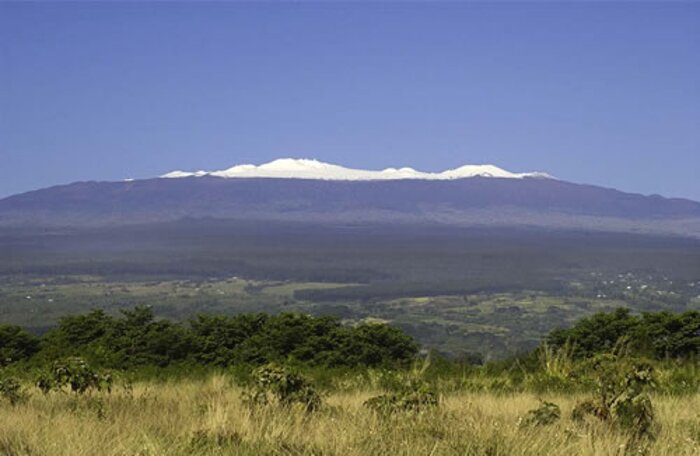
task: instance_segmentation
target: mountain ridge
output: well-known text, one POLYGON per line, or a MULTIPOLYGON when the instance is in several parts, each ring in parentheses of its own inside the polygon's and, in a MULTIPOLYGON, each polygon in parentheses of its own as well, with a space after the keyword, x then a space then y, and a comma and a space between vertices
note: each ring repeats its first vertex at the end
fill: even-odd
POLYGON ((410 224, 429 223, 459 226, 531 226, 552 229, 571 229, 677 235, 700 237, 700 203, 684 199, 640 195, 591 185, 577 184, 555 179, 522 178, 518 179, 476 177, 446 180, 414 179, 371 180, 336 180, 277 178, 245 178, 229 179, 211 176, 170 179, 157 178, 116 182, 81 182, 23 193, 0 200, 0 226, 83 226, 122 225, 171 221, 189 218, 210 218, 236 220, 283 221, 304 221, 314 223, 393 223, 410 224))

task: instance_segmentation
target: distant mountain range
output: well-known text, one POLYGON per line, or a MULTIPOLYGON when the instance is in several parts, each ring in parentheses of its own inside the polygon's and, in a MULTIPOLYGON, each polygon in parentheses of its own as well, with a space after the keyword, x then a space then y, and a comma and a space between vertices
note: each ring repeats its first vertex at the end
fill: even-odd
POLYGON ((239 165, 223 171, 172 172, 158 178, 117 182, 81 182, 24 193, 0 200, 0 226, 62 226, 67 227, 120 225, 208 218, 239 220, 299 221, 325 223, 353 223, 442 224, 456 226, 515 226, 678 235, 700 237, 700 203, 688 200, 633 194, 605 188, 562 181, 543 173, 512 173, 492 165, 470 165, 438 173, 426 173, 407 168, 372 171, 350 169, 313 160, 280 159, 264 165, 239 165))

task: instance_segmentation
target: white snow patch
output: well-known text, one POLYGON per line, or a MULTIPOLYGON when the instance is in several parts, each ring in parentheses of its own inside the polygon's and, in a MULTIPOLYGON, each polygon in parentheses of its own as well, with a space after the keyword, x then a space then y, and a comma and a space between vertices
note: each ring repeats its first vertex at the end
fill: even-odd
POLYGON ((175 178, 212 176, 224 178, 282 178, 359 181, 370 180, 394 180, 411 179, 434 180, 451 180, 464 178, 477 177, 511 178, 520 179, 528 177, 535 178, 553 178, 549 175, 541 172, 515 173, 505 170, 494 165, 467 165, 437 173, 423 172, 408 167, 400 168, 389 168, 379 171, 347 168, 342 166, 326 163, 313 159, 303 159, 283 158, 259 165, 247 164, 237 165, 224 170, 207 172, 203 170, 192 172, 178 170, 159 176, 163 178, 175 178))

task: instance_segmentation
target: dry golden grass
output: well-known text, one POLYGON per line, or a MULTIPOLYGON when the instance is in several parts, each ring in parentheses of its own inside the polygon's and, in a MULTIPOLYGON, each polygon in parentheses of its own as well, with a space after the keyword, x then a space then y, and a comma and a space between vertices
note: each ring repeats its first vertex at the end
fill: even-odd
MULTIPOLYGON (((77 398, 70 394, 52 393, 46 396, 35 391, 26 403, 13 407, 3 403, 0 409, 0 454, 13 455, 253 455, 515 455, 607 455, 640 454, 642 447, 628 448, 626 436, 599 423, 577 424, 568 419, 571 409, 580 396, 549 396, 543 398, 560 404, 563 417, 556 425, 523 429, 517 422, 527 411, 538 406, 538 398, 531 394, 497 395, 485 393, 456 393, 445 397, 440 408, 434 412, 380 417, 363 407, 363 402, 377 392, 358 392, 336 393, 326 397, 323 410, 308 415, 299 409, 280 409, 273 406, 252 411, 240 400, 241 390, 225 377, 217 375, 206 381, 180 381, 166 384, 138 383, 130 391, 118 387, 112 392, 77 398)), ((646 449, 648 455, 700 455, 700 395, 680 398, 653 397, 660 428, 657 439, 646 449)))

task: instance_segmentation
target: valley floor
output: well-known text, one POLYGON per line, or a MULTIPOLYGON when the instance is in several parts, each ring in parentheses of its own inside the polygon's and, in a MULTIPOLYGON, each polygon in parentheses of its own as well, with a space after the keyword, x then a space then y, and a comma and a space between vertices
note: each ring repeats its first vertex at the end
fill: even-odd
POLYGON ((66 315, 101 309, 112 315, 141 304, 152 306, 156 316, 183 322, 199 313, 231 315, 253 312, 299 312, 314 315, 334 315, 349 323, 364 321, 382 321, 399 328, 416 339, 422 346, 457 358, 473 353, 490 360, 533 349, 550 330, 569 326, 577 320, 599 311, 610 311, 620 307, 628 307, 635 311, 684 311, 700 307, 700 282, 670 284, 670 280, 630 274, 609 276, 592 276, 585 281, 574 282, 570 290, 556 293, 528 290, 503 292, 462 293, 437 288, 434 295, 370 298, 373 294, 382 295, 382 287, 374 286, 368 291, 350 284, 259 280, 238 278, 199 280, 114 281, 92 276, 59 276, 51 278, 0 277, 0 322, 20 325, 40 335, 66 315))
POLYGON ((576 395, 547 395, 541 398, 531 394, 451 393, 442 398, 442 406, 431 412, 380 416, 363 406, 363 402, 378 391, 337 392, 326 395, 321 410, 308 414, 301 410, 270 407, 251 409, 241 399, 242 390, 226 376, 214 375, 205 380, 175 380, 164 383, 141 382, 128 387, 117 386, 110 392, 93 393, 80 397, 67 393, 53 392, 45 396, 34 388, 27 402, 12 407, 6 403, 0 404, 0 455, 98 455, 477 455, 621 455, 625 454, 700 455, 700 395, 678 397, 652 396, 659 426, 656 441, 631 447, 629 437, 598 422, 576 423, 570 419, 571 409, 581 397, 576 395), (538 406, 540 398, 561 406, 562 419, 555 424, 537 427, 523 427, 518 422, 528 411, 538 406))

